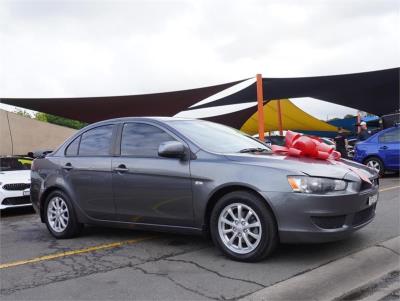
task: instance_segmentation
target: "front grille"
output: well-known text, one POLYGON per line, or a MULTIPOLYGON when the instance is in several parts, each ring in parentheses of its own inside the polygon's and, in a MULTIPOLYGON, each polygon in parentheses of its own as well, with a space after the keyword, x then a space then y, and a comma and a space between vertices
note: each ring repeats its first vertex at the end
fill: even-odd
POLYGON ((315 216, 311 217, 314 223, 315 224, 319 227, 325 229, 334 229, 341 228, 343 225, 345 221, 346 215, 341 215, 337 216, 315 216))
POLYGON ((30 184, 26 183, 14 183, 12 184, 7 184, 3 185, 3 189, 5 190, 14 191, 26 190, 24 189, 30 188, 30 184))
POLYGON ((5 198, 2 203, 2 205, 20 205, 29 204, 31 203, 30 198, 29 196, 25 196, 21 197, 15 197, 5 198))
POLYGON ((358 212, 354 215, 352 226, 356 226, 360 225, 368 221, 373 218, 375 210, 376 205, 375 205, 358 212))

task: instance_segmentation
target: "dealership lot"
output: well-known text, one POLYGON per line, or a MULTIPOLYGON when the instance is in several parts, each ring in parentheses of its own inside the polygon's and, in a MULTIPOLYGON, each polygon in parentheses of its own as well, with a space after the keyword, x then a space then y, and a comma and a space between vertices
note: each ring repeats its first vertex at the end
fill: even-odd
POLYGON ((114 229, 95 227, 86 227, 81 237, 68 240, 55 240, 31 210, 23 209, 4 212, 1 217, 1 300, 42 299, 54 300, 77 299, 179 299, 183 300, 224 299, 234 299, 242 297, 325 264, 399 235, 399 177, 391 176, 381 179, 380 196, 375 221, 345 241, 324 244, 306 245, 281 245, 273 256, 259 263, 250 264, 231 261, 223 256, 208 240, 202 237, 168 234, 121 229, 114 229))

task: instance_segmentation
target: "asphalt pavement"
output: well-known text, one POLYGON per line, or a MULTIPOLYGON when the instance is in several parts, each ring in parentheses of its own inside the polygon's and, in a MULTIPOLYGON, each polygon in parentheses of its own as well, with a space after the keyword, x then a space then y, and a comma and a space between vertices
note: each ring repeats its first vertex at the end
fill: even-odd
MULTIPOLYGON (((242 263, 227 259, 205 238, 197 236, 190 236, 97 227, 86 227, 82 235, 78 238, 66 240, 55 240, 31 209, 10 210, 2 213, 0 227, 0 254, 1 300, 111 300, 124 300, 128 299, 143 300, 204 300, 209 299, 220 300, 245 298, 274 285, 311 272, 337 260, 341 260, 400 235, 399 206, 399 177, 391 176, 381 180, 380 194, 375 221, 346 240, 332 243, 316 244, 281 245, 271 257, 259 263, 242 263)), ((393 266, 393 270, 400 269, 398 264, 393 266)), ((318 296, 317 288, 314 296, 318 296)))

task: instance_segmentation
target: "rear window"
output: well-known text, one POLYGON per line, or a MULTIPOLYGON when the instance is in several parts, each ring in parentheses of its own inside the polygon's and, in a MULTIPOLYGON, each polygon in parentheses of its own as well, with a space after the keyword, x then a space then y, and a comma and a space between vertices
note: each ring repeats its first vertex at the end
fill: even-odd
POLYGON ((30 170, 31 168, 32 161, 31 159, 21 158, 0 158, 0 171, 9 171, 26 170, 30 170))

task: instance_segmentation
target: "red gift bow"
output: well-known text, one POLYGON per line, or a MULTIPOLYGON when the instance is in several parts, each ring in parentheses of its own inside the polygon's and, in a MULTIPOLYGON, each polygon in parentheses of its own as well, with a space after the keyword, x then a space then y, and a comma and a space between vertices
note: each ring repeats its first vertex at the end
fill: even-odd
POLYGON ((302 134, 290 131, 287 131, 285 139, 286 146, 282 146, 272 145, 272 149, 274 153, 285 155, 300 157, 308 157, 325 160, 329 159, 338 160, 341 158, 341 154, 332 147, 324 143, 317 137, 313 137, 302 135, 302 134))
POLYGON ((372 184, 369 178, 362 172, 358 169, 338 161, 341 157, 341 154, 332 147, 324 143, 317 137, 312 137, 304 135, 291 131, 287 131, 285 138, 285 146, 272 145, 271 147, 273 152, 280 155, 285 155, 299 157, 308 157, 316 159, 327 160, 333 164, 346 166, 349 169, 354 172, 364 181, 368 183, 372 184))

